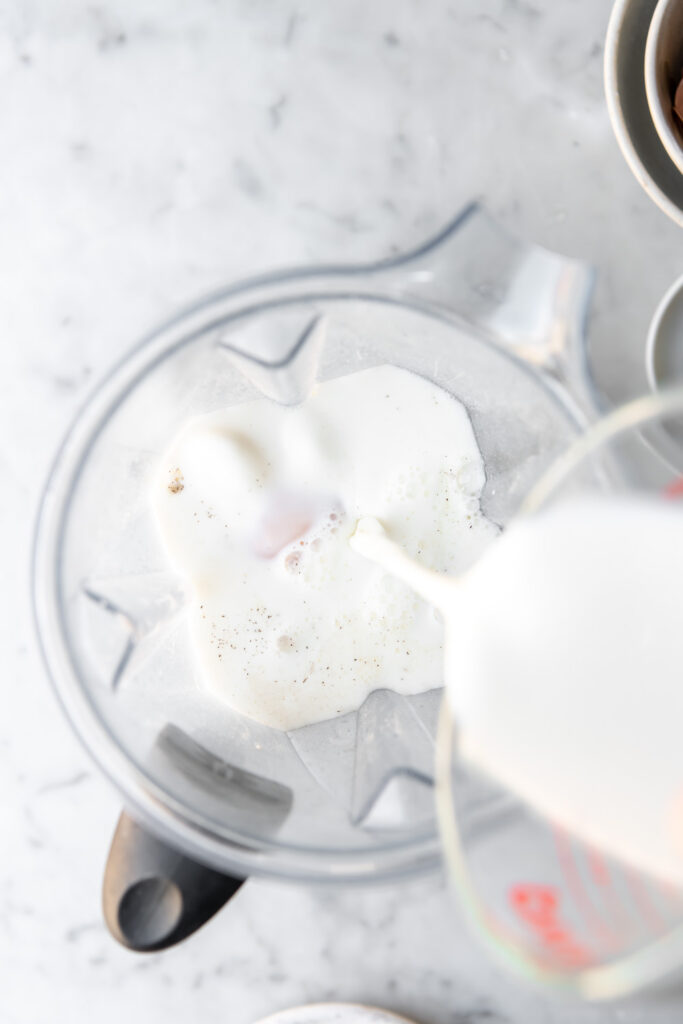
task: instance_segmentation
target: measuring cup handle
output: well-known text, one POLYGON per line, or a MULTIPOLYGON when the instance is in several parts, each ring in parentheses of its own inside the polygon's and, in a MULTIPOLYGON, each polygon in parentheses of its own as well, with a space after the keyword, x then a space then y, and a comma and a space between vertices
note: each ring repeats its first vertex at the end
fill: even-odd
POLYGON ((585 322, 595 277, 594 271, 587 263, 563 256, 515 237, 499 224, 480 204, 475 202, 466 207, 440 234, 419 249, 397 259, 391 269, 394 292, 404 298, 411 298, 448 311, 498 344, 514 351, 516 355, 564 384, 569 393, 584 407, 592 405, 592 394, 585 384, 588 379, 585 337, 585 322))
POLYGON ((112 841, 104 875, 102 901, 105 921, 112 936, 129 949, 139 952, 159 951, 176 944, 194 932, 213 916, 241 887, 243 880, 222 874, 183 855, 147 831, 124 812, 120 816, 112 841))

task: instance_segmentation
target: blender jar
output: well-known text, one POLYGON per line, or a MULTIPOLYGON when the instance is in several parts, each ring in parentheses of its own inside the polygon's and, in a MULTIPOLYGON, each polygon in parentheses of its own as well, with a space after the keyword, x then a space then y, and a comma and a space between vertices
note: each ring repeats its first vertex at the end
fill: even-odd
POLYGON ((583 427, 594 409, 584 369, 583 321, 593 276, 584 265, 516 241, 473 204, 429 244, 406 256, 371 266, 299 270, 254 280, 206 298, 153 333, 117 366, 81 412, 61 448, 44 493, 34 548, 34 610, 46 666, 68 717, 89 753, 120 791, 126 810, 117 831, 105 883, 105 913, 113 934, 135 949, 161 948, 185 936, 227 899, 248 873, 305 881, 355 882, 396 878, 433 868, 441 861, 433 797, 434 744, 441 678, 429 679, 430 691, 412 698, 376 690, 356 713, 284 734, 234 713, 200 685, 190 646, 186 616, 188 597, 183 581, 170 572, 148 505, 148 480, 169 440, 185 419, 264 395, 285 404, 303 401, 314 383, 387 362, 422 375, 457 397, 467 408, 487 472, 481 510, 501 527, 516 513, 532 485, 583 427))

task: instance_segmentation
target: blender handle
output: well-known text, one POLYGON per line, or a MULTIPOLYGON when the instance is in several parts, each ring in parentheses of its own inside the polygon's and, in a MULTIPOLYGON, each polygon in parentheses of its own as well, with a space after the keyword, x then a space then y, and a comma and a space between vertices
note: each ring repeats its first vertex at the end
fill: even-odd
POLYGON ((183 855, 135 822, 127 813, 123 812, 120 816, 111 844, 103 881, 102 902, 105 921, 112 936, 124 946, 138 952, 150 952, 165 949, 181 941, 202 926, 238 891, 244 880, 220 873, 183 855))
POLYGON ((478 202, 473 202, 434 238, 420 248, 371 269, 387 291, 404 300, 417 300, 451 314, 565 387, 576 403, 590 416, 597 412, 596 396, 591 385, 586 346, 586 322, 595 276, 593 268, 581 260, 566 257, 508 233, 478 202))

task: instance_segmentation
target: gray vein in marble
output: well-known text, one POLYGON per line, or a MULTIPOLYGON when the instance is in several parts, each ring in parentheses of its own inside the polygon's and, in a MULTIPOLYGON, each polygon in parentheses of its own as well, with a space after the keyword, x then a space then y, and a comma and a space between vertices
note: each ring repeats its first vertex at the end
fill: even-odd
POLYGON ((284 45, 287 47, 291 47, 300 24, 302 20, 301 14, 297 11, 293 11, 289 17, 287 23, 284 38, 284 45))
POLYGON ((280 127, 288 100, 287 94, 283 93, 277 100, 268 107, 268 111, 273 129, 276 129, 280 127))
POLYGON ((67 788, 71 788, 84 782, 92 777, 92 773, 87 771, 80 771, 67 778, 54 781, 45 784, 37 790, 37 795, 42 795, 67 788))
POLYGON ((248 162, 241 158, 235 160, 233 167, 234 179, 237 188, 250 198, 255 199, 259 199, 265 194, 265 187, 263 181, 256 171, 248 162))
POLYGON ((71 943, 79 941, 82 936, 88 932, 95 931, 100 933, 103 929, 103 925, 101 920, 88 922, 68 928, 64 934, 65 941, 71 943))

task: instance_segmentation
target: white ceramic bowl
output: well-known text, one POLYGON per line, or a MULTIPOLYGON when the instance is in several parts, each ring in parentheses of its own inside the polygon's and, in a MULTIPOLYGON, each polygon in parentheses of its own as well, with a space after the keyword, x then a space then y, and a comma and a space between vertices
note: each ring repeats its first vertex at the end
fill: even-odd
POLYGON ((605 46, 604 76, 607 105, 614 132, 623 154, 635 177, 653 201, 674 221, 683 226, 683 177, 667 152, 656 130, 648 105, 644 74, 644 65, 647 36, 658 0, 616 0, 610 19, 605 46))
POLYGON ((261 1021, 260 1024, 412 1024, 408 1019, 385 1010, 356 1004, 338 1003, 328 1003, 324 1004, 314 1004, 282 1011, 261 1021))
POLYGON ((683 130, 672 109, 673 96, 680 80, 683 67, 683 0, 659 0, 650 24, 645 51, 645 78, 647 99, 655 128, 667 152, 679 171, 683 174, 683 130))
POLYGON ((651 390, 656 391, 671 385, 683 383, 683 276, 680 276, 670 287, 659 303, 649 328, 646 350, 646 368, 651 390))

